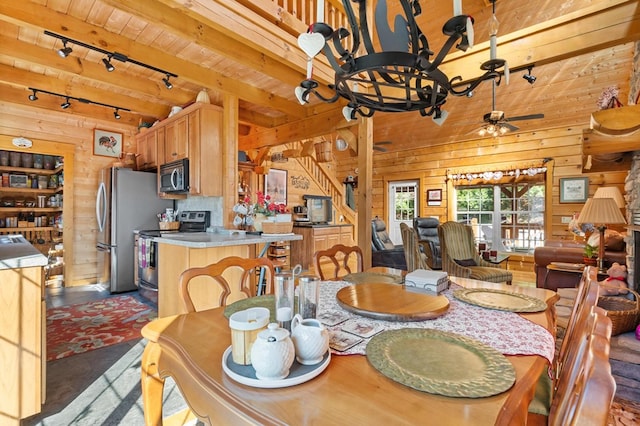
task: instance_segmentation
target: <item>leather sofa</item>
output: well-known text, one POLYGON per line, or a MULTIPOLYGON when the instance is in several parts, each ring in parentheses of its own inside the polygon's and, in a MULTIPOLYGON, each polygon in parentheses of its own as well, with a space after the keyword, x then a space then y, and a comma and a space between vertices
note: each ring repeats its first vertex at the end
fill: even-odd
MULTIPOLYGON (((534 253, 534 266, 536 277, 536 286, 540 288, 547 288, 555 291, 559 288, 571 288, 576 286, 580 279, 580 273, 576 273, 559 271, 551 271, 547 270, 547 266, 552 262, 558 262, 574 264, 580 264, 584 263, 583 256, 585 243, 580 243, 567 240, 547 240, 544 246, 535 248, 534 253)), ((616 251, 607 249, 605 245, 605 253, 604 258, 605 267, 608 268, 613 262, 617 262, 622 265, 626 265, 626 250, 616 251)))
POLYGON ((430 269, 437 270, 442 269, 442 259, 440 243, 437 228, 440 223, 437 218, 427 217, 417 217, 413 219, 413 227, 418 237, 418 241, 422 247, 427 259, 427 264, 430 269))
POLYGON ((386 225, 384 221, 376 218, 372 220, 372 266, 375 267, 377 266, 395 268, 396 269, 407 270, 407 265, 403 245, 394 245, 390 238, 386 229, 386 225))

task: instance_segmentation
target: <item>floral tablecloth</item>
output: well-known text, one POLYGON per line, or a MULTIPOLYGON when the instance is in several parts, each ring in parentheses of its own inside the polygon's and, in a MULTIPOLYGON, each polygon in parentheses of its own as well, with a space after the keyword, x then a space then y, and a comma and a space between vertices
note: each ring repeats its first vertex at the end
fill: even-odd
MULTIPOLYGON (((555 340, 550 332, 543 327, 528 320, 515 313, 483 308, 462 302, 453 297, 453 291, 463 288, 453 282, 449 289, 442 294, 449 299, 450 306, 447 313, 435 319, 415 322, 387 321, 363 317, 349 312, 340 307, 336 300, 336 293, 342 288, 353 284, 348 282, 340 281, 324 281, 321 286, 319 305, 319 312, 336 311, 346 314, 349 318, 357 318, 359 322, 382 327, 383 331, 404 328, 424 328, 435 329, 460 334, 477 340, 488 345, 506 355, 538 355, 546 358, 552 364, 555 348, 555 340)), ((366 347, 370 338, 366 338, 351 348, 343 351, 331 350, 338 355, 366 354, 366 347)), ((335 325, 326 327, 332 332, 341 330, 345 322, 335 325)))

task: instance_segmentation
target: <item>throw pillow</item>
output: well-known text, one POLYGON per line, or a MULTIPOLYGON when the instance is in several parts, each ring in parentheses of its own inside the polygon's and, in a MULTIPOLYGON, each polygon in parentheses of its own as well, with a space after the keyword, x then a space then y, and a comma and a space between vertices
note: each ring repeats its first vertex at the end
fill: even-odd
POLYGON ((454 262, 464 267, 477 266, 477 264, 474 259, 454 259, 454 262))
MULTIPOLYGON (((625 248, 624 236, 616 230, 605 229, 605 249, 613 251, 623 251, 625 248)), ((590 236, 588 240, 588 244, 594 247, 599 247, 600 239, 600 233, 596 231, 590 236)))

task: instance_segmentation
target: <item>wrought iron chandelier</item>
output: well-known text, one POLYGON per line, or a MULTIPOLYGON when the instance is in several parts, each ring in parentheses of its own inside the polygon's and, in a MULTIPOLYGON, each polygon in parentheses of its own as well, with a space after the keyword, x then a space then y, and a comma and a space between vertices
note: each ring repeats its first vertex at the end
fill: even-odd
MULTIPOLYGON (((341 97, 349 102, 343 109, 343 116, 349 121, 355 118, 357 114, 370 118, 376 111, 391 112, 419 111, 422 116, 431 116, 440 126, 446 117, 446 112, 442 108, 449 94, 456 96, 471 96, 471 92, 483 81, 501 79, 501 69, 507 64, 504 60, 495 58, 495 48, 492 43, 492 58, 481 65, 482 75, 465 83, 460 75, 450 79, 439 67, 446 56, 454 46, 458 49, 464 51, 473 46, 473 17, 462 14, 461 0, 454 0, 454 16, 443 25, 443 32, 448 38, 437 55, 430 48, 427 38, 421 31, 414 18, 422 13, 419 0, 400 0, 404 15, 398 15, 394 18, 395 26, 392 30, 387 22, 387 0, 378 0, 375 12, 375 22, 381 51, 376 51, 371 36, 372 31, 366 17, 367 0, 341 0, 351 29, 341 28, 335 30, 325 23, 317 22, 310 25, 308 31, 299 36, 298 44, 307 55, 307 76, 294 91, 300 104, 308 103, 311 94, 328 103, 336 102, 341 97), (328 97, 319 92, 319 82, 312 78, 312 59, 322 51, 335 72, 335 81, 325 89, 332 92, 328 97), (359 21, 354 12, 351 3, 359 3, 359 21), (361 42, 364 46, 365 54, 360 54, 361 42)), ((317 19, 324 19, 324 6, 318 5, 317 19)))

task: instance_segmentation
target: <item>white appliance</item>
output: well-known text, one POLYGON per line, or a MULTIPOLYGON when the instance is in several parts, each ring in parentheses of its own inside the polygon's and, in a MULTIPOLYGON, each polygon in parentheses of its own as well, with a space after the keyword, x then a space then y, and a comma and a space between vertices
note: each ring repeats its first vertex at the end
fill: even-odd
POLYGON ((173 208, 173 201, 159 198, 157 194, 157 176, 153 173, 133 171, 133 169, 113 167, 100 170, 100 181, 96 199, 96 216, 98 228, 98 262, 97 277, 98 283, 108 284, 111 293, 130 291, 137 288, 134 282, 134 230, 159 228, 157 214, 164 212, 166 208, 173 208))

